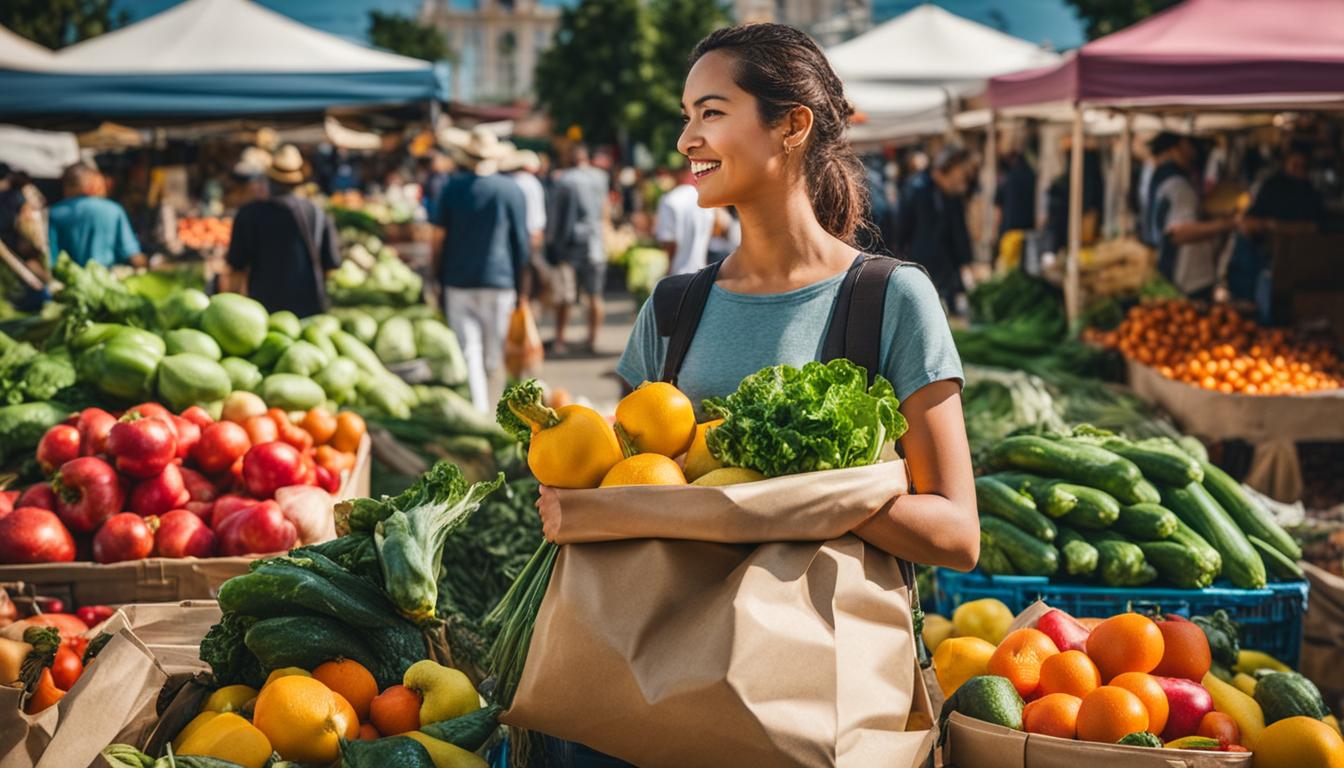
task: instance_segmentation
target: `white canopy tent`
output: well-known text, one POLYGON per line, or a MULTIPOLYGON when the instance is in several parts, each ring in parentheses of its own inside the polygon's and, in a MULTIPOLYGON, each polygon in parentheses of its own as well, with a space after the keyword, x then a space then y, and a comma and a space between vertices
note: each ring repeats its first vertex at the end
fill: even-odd
POLYGON ((853 131, 853 139, 871 141, 942 132, 952 127, 951 119, 959 100, 981 94, 991 76, 1057 63, 1061 57, 1036 45, 951 13, 935 5, 923 4, 853 39, 827 49, 827 55, 859 112, 867 119, 853 131))
POLYGON ((0 70, 19 70, 28 71, 45 69, 50 66, 56 56, 52 51, 17 34, 0 25, 0 70))

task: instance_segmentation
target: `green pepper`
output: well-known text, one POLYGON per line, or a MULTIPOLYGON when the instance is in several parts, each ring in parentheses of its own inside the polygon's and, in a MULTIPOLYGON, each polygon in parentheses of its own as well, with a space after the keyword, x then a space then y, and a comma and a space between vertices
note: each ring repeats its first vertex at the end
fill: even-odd
POLYGON ((104 336, 104 342, 83 352, 76 362, 81 378, 94 383, 103 392, 114 397, 129 400, 141 399, 149 395, 157 368, 165 353, 165 343, 161 337, 138 328, 123 327, 104 336))

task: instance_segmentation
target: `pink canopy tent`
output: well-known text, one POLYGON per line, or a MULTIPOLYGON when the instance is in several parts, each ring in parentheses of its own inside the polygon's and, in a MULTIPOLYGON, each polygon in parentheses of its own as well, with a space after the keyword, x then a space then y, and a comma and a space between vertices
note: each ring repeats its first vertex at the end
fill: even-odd
POLYGON ((993 109, 1003 109, 1054 102, 1101 104, 1118 106, 1161 105, 1278 106, 1344 100, 1344 3, 1337 0, 1190 0, 1123 30, 1085 44, 1062 64, 991 78, 987 94, 993 109))

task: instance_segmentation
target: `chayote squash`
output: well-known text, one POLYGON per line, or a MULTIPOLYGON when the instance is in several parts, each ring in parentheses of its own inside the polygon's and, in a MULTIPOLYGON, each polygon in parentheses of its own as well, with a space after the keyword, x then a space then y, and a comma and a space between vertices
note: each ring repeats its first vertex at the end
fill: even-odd
POLYGON ((229 394, 232 388, 232 382, 228 373, 218 362, 194 353, 183 353, 164 357, 158 368, 157 379, 158 395, 173 411, 180 411, 194 404, 205 403, 221 399, 229 394))
MULTIPOLYGON (((324 326, 311 325, 304 328, 300 338, 315 346, 324 352, 330 360, 339 354, 327 331, 324 326)), ((339 326, 335 329, 339 332, 339 326)))
POLYGON ((321 386, 329 398, 340 404, 347 404, 354 399, 358 382, 361 376, 361 372, 358 366, 348 358, 338 357, 325 368, 313 376, 314 381, 321 386))
POLYGON ((342 321, 342 329, 366 344, 373 343, 377 335, 379 327, 378 321, 366 312, 355 310, 347 314, 342 321))
POLYGON ((310 378, 290 373, 273 373, 263 379, 257 393, 268 406, 280 408, 287 411, 305 411, 322 404, 327 399, 323 388, 310 378))
POLYGON ((157 306, 160 323, 166 328, 171 329, 196 326, 202 313, 210 305, 210 298, 203 292, 193 288, 184 288, 170 294, 157 306))
POLYGON ((201 331, 191 328, 178 328, 165 333, 166 354, 173 355, 184 353, 191 353, 200 355, 216 361, 221 360, 222 354, 219 344, 209 335, 201 331))
POLYGON ((328 336, 332 333, 341 329, 341 324, 338 318, 330 314, 323 313, 309 316, 301 321, 302 329, 306 330, 310 328, 314 328, 324 336, 328 336))
POLYGON ((228 374, 234 390, 253 391, 259 386, 263 378, 261 371, 254 364, 242 358, 234 357, 227 357, 219 362, 228 374))
POLYGON ((391 317, 380 328, 374 344, 374 350, 383 364, 393 364, 408 361, 417 357, 416 338, 414 327, 411 321, 403 317, 391 317))
POLYGON ((209 305, 201 314, 200 327, 218 342, 223 352, 232 356, 248 356, 261 346, 267 335, 269 316, 263 305, 251 298, 234 293, 224 293, 213 296, 209 305))
POLYGON ((435 319, 422 319, 414 321, 415 346, 419 355, 435 361, 435 379, 443 384, 451 386, 464 382, 467 378, 467 366, 462 350, 455 333, 447 325, 435 319))
POLYGON ((295 340, 277 331, 269 331, 260 347, 247 359, 264 372, 271 370, 282 355, 295 340))
POLYGON ((270 314, 268 321, 268 330, 281 333, 293 339, 299 338, 302 331, 302 324, 297 315, 290 311, 284 310, 270 314))
POLYGON ((306 377, 311 377, 327 367, 333 357, 306 340, 298 340, 289 346, 276 362, 272 372, 279 373, 291 373, 306 377))

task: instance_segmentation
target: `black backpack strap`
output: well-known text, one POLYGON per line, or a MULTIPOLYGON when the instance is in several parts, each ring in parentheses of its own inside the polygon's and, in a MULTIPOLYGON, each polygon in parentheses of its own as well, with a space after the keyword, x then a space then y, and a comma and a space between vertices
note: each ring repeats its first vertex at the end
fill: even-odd
POLYGON ((660 281, 656 286, 652 297, 658 334, 669 339, 661 379, 666 382, 675 384, 686 354, 693 340, 711 289, 715 281, 721 262, 716 262, 692 274, 671 276, 660 281))
POLYGON ((881 352, 881 324, 884 313, 886 292, 890 276, 903 262, 894 258, 879 256, 866 256, 857 259, 846 275, 838 293, 822 350, 821 359, 825 362, 842 357, 847 358, 867 371, 870 383, 878 372, 881 352))

